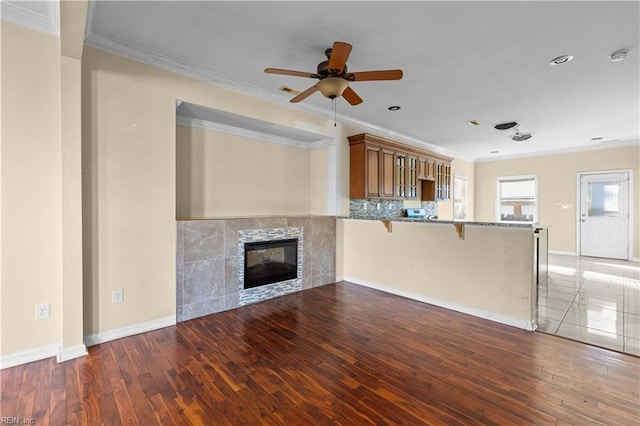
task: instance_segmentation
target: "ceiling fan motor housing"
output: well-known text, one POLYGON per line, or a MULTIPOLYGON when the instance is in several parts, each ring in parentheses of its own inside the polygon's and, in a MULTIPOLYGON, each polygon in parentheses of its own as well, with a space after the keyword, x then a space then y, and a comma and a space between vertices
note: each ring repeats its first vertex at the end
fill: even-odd
POLYGON ((317 74, 321 77, 319 78, 324 78, 332 76, 335 77, 343 77, 347 72, 347 65, 344 66, 343 71, 339 74, 333 74, 329 71, 328 66, 329 62, 328 60, 322 62, 318 64, 317 69, 317 74))

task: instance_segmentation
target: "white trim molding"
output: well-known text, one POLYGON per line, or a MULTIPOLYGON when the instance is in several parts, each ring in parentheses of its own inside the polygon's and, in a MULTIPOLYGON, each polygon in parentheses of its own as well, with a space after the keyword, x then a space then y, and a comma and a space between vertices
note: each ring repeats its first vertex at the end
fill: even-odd
POLYGON ((31 349, 11 354, 0 357, 0 369, 4 369, 52 357, 57 356, 59 352, 60 344, 58 343, 51 344, 31 349))
POLYGON ((58 27, 57 18, 57 1, 29 2, 21 1, 19 5, 17 2, 3 0, 0 5, 1 9, 0 15, 2 20, 45 33, 58 36, 60 32, 58 27), (46 7, 46 12, 42 13, 34 9, 25 6, 29 5, 42 4, 43 2, 46 7))
POLYGON ((64 362, 70 360, 88 355, 87 347, 83 344, 78 345, 68 348, 60 348, 60 349, 57 355, 57 363, 64 362))
POLYGON ((537 326, 535 321, 525 321, 517 319, 500 314, 494 313, 452 303, 409 292, 399 291, 397 289, 366 282, 349 277, 345 277, 344 280, 355 284, 371 288, 404 297, 421 302, 430 304, 451 310, 481 318, 511 326, 530 331, 534 331, 537 326))
POLYGON ((280 136, 254 130, 232 126, 225 124, 219 123, 183 116, 177 116, 176 121, 177 125, 208 131, 217 132, 252 139, 261 140, 267 142, 291 146, 304 149, 316 149, 328 146, 334 145, 335 141, 333 137, 328 137, 311 142, 306 142, 284 136, 280 136))
MULTIPOLYGON (((278 103, 299 110, 314 114, 318 116, 333 120, 334 112, 327 108, 322 108, 306 103, 291 104, 288 96, 226 78, 208 70, 183 63, 161 54, 138 47, 117 39, 94 33, 91 24, 88 25, 85 44, 112 54, 118 55, 187 77, 215 85, 250 96, 278 103)), ((347 124, 361 131, 372 133, 417 147, 429 150, 437 154, 454 157, 463 160, 473 162, 473 159, 429 142, 342 114, 338 113, 337 117, 339 122, 347 124)), ((93 14, 93 2, 90 2, 89 17, 93 14)))
POLYGON ((516 159, 540 157, 582 152, 631 147, 640 145, 640 140, 628 140, 619 142, 585 146, 584 145, 567 148, 563 148, 533 152, 518 154, 500 156, 484 157, 476 158, 475 163, 482 163, 500 161, 504 161, 516 159))
POLYGON ((115 329, 104 332, 87 335, 84 339, 87 347, 129 336, 155 330, 175 325, 176 323, 176 315, 171 316, 136 324, 115 329))

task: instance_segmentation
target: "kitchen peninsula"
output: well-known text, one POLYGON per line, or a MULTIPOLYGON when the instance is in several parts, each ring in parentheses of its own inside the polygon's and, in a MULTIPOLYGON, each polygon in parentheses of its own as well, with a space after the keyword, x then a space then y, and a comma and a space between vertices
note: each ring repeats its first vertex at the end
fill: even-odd
POLYGON ((338 219, 338 235, 342 235, 342 274, 345 280, 436 305, 530 330, 535 329, 536 283, 546 278, 547 230, 534 224, 431 220, 438 217, 438 203, 451 201, 451 159, 423 149, 368 134, 349 136, 350 160, 350 212, 348 217, 338 219), (406 209, 416 207, 424 218, 405 217, 406 209))
POLYGON ((536 284, 538 273, 543 278, 546 274, 547 229, 530 224, 435 221, 405 218, 381 219, 339 218, 338 223, 339 234, 343 235, 342 248, 344 254, 343 269, 344 280, 484 318, 529 330, 535 330, 536 284))

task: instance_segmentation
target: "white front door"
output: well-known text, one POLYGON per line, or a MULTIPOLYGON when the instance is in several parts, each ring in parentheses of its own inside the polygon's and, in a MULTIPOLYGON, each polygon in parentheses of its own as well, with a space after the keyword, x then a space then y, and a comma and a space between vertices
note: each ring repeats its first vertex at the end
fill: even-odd
POLYGON ((580 255, 609 258, 628 259, 629 251, 629 172, 617 172, 615 173, 591 174, 583 174, 580 178, 580 255))

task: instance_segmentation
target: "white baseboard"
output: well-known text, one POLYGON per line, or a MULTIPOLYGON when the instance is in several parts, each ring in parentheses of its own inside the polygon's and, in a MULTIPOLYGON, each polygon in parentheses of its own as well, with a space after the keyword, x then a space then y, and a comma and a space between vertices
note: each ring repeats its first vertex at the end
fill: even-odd
POLYGON ((167 317, 128 326, 108 331, 85 336, 84 340, 87 347, 129 336, 154 330, 174 325, 176 324, 176 317, 174 316, 167 317))
POLYGON ((335 282, 339 282, 344 280, 344 277, 342 276, 336 276, 335 281, 335 282))
POLYGON ((577 252, 564 251, 556 250, 548 250, 548 253, 551 254, 561 255, 574 256, 579 256, 577 252))
POLYGON ((366 282, 345 276, 344 280, 356 284, 375 289, 400 296, 459 312, 477 317, 486 319, 511 326, 530 331, 534 331, 536 327, 535 321, 525 321, 494 313, 435 299, 419 294, 408 292, 400 291, 396 289, 371 283, 366 282))
POLYGON ((62 362, 66 361, 80 357, 88 355, 87 347, 83 344, 79 345, 73 346, 72 347, 63 349, 61 348, 57 355, 57 362, 62 362))
POLYGON ((0 357, 0 369, 3 369, 28 363, 55 356, 59 354, 60 343, 55 343, 11 354, 0 357))
POLYGON ((640 257, 632 257, 630 260, 634 262, 640 262, 640 257))

